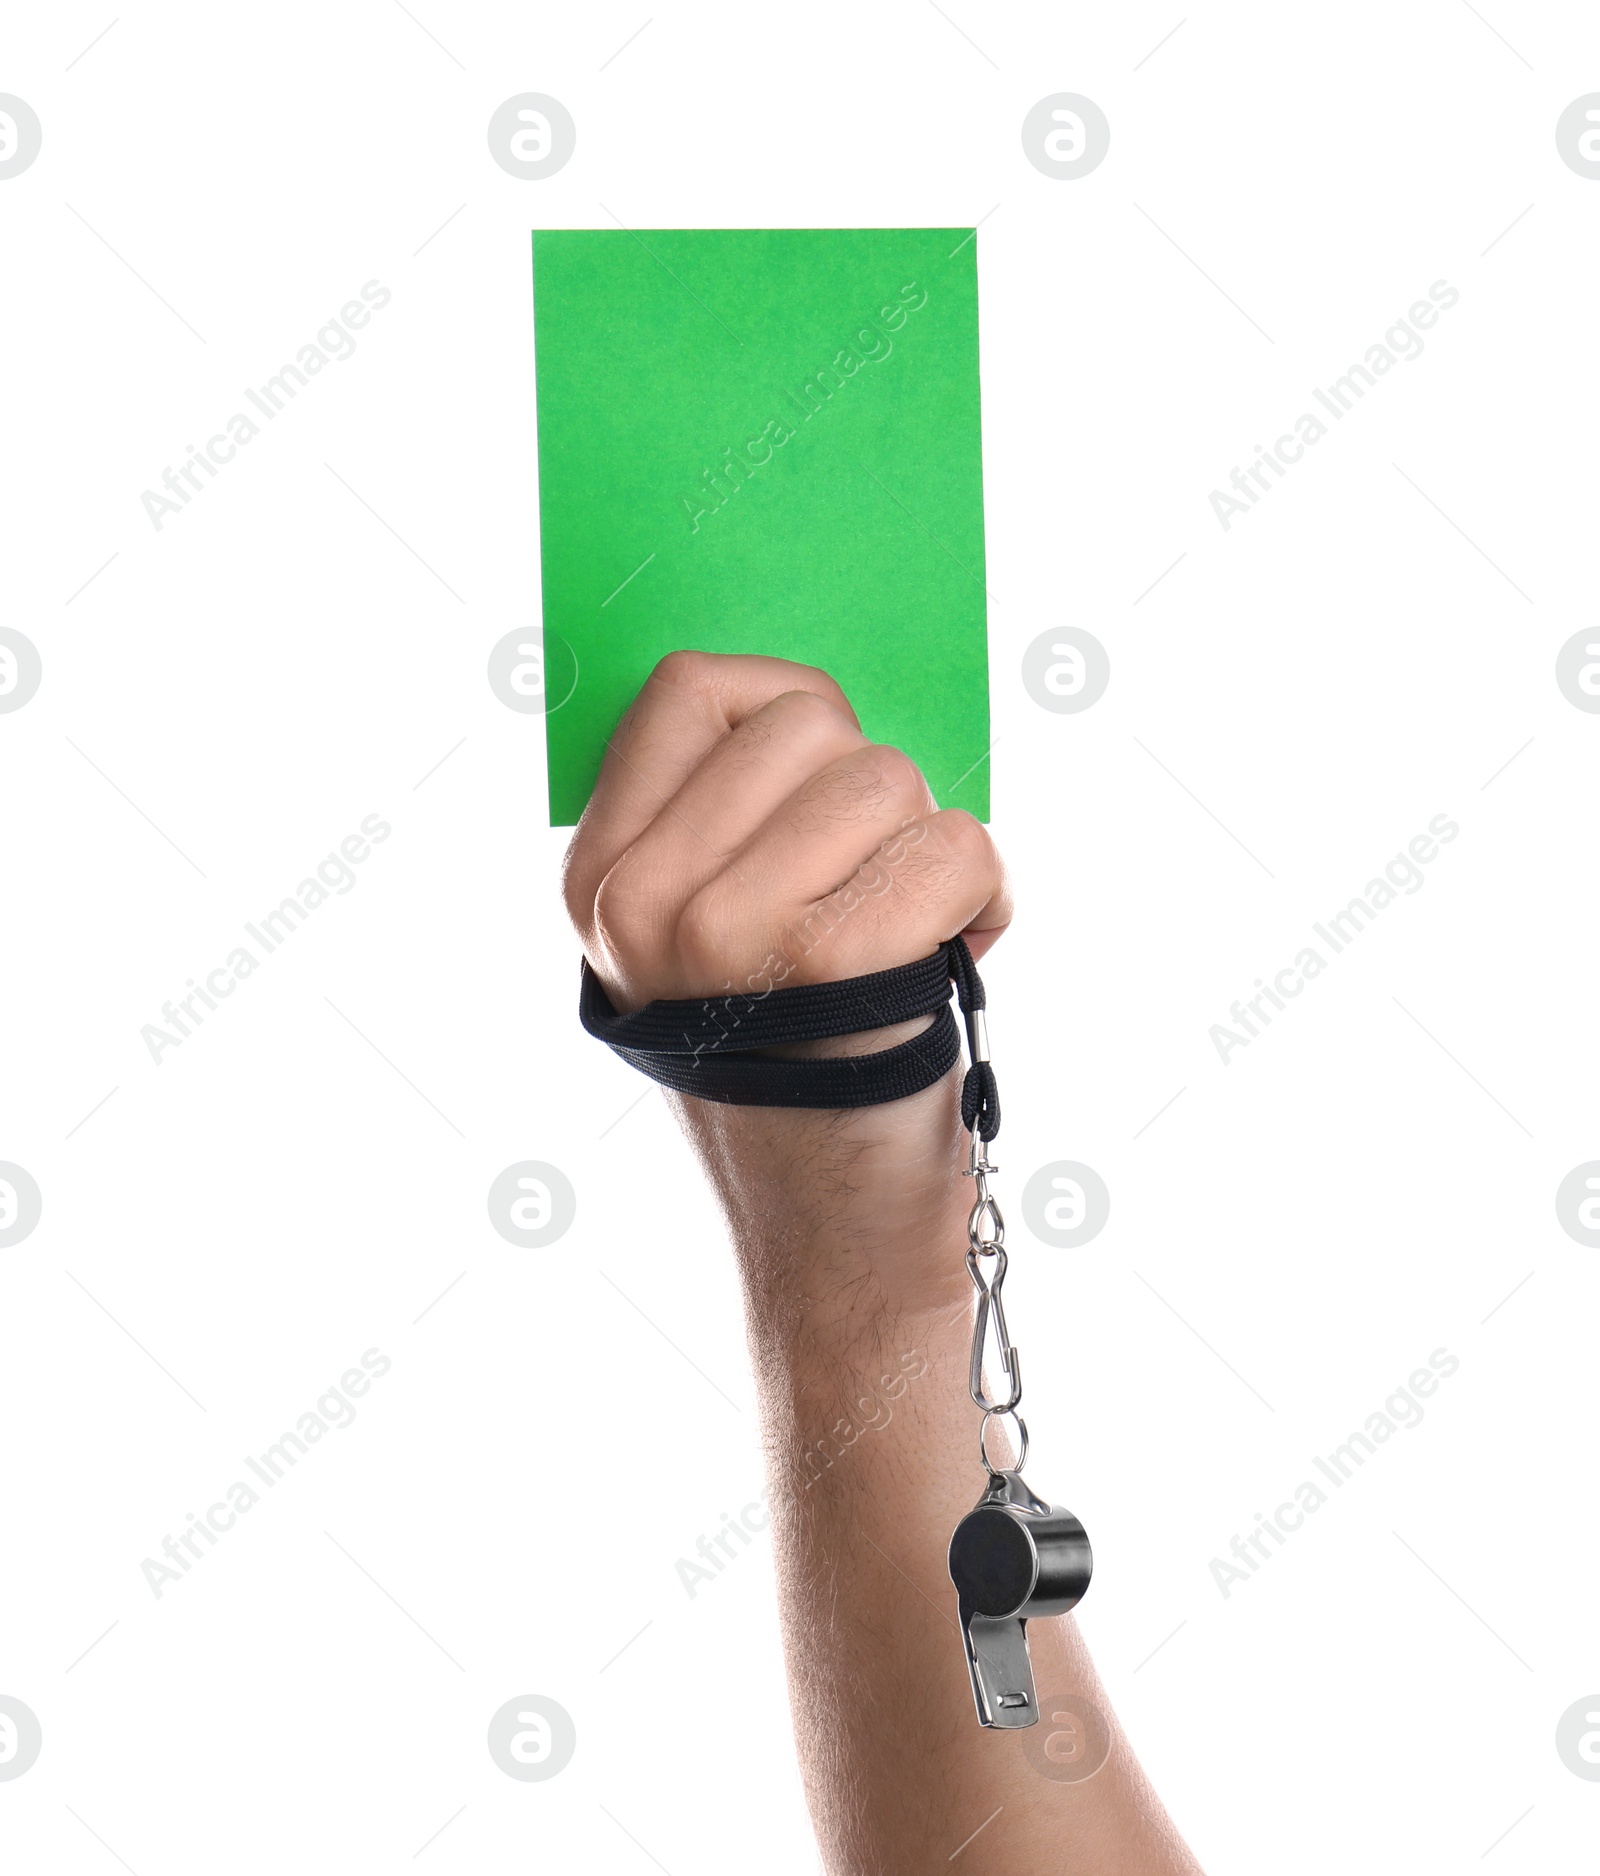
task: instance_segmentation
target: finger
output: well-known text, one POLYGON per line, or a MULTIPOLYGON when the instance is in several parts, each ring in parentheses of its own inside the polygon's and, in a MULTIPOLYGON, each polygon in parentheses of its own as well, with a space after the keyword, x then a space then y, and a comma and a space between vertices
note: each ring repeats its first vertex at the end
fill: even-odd
POLYGON ((972 815, 960 810, 946 810, 927 817, 868 861, 846 887, 819 902, 801 927, 814 943, 795 973, 799 981, 826 981, 891 967, 927 955, 952 935, 980 935, 984 950, 993 946, 1012 919, 1013 901, 1003 862, 989 833, 972 815))
POLYGON ((679 651, 660 661, 609 740, 598 783, 568 853, 567 891, 569 910, 585 923, 594 893, 608 870, 663 808, 714 744, 746 716, 785 691, 808 690, 826 698, 854 721, 854 713, 840 687, 821 670, 781 659, 679 651))
MULTIPOLYGON (((1012 897, 1000 855, 983 825, 961 810, 935 812, 892 836, 841 886, 786 919, 776 949, 791 967, 785 981, 802 983, 834 981, 914 961, 958 933, 991 948, 1012 918, 1012 897)), ((772 929, 773 911, 726 890, 724 874, 695 896, 678 922, 678 950, 687 981, 713 986, 743 975, 752 932, 772 929)))
MULTIPOLYGON (((814 776, 869 744, 851 719, 817 691, 786 691, 739 722, 717 742, 664 808, 607 872, 594 896, 596 938, 624 975, 627 956, 669 936, 677 912, 695 892, 724 868, 742 878, 745 867, 735 855, 814 776)), ((862 858, 863 847, 825 884, 837 884, 862 858)))
POLYGON ((882 843, 938 810, 921 773, 908 756, 892 746, 862 742, 806 779, 729 860, 730 891, 783 909, 785 916, 829 895, 853 877, 882 843))

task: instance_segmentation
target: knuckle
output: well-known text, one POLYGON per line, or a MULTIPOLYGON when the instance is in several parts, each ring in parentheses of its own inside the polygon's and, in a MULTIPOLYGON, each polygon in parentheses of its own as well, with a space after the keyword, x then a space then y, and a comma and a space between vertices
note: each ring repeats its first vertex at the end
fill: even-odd
POLYGON ((895 749, 894 743, 875 743, 874 750, 886 792, 897 801, 913 801, 921 806, 928 798, 928 785, 923 778, 923 772, 902 749, 895 749))
POLYGON ((835 765, 817 777, 810 792, 828 819, 866 820, 891 811, 913 812, 927 800, 920 772, 904 753, 888 745, 868 745, 849 761, 835 765))
POLYGON ((916 901, 936 901, 970 895, 974 886, 986 886, 998 876, 998 858, 987 830, 971 815, 961 810, 945 810, 926 816, 888 844, 901 859, 895 874, 916 901))
POLYGON ((596 933, 607 952, 620 960, 634 961, 648 941, 650 922, 644 901, 625 855, 608 871, 595 893, 591 917, 596 933))
POLYGON ((561 887, 563 903, 570 922, 582 934, 586 932, 594 915, 594 900, 581 871, 581 860, 575 844, 568 849, 563 866, 561 887))
POLYGON ((786 762, 796 750, 807 753, 830 746, 832 731, 846 727, 832 706, 809 691, 782 692, 769 703, 746 717, 724 738, 727 752, 739 768, 776 766, 786 762))
POLYGON ((844 754, 860 746, 862 739, 851 718, 829 699, 812 690, 793 690, 779 694, 768 710, 748 720, 751 724, 760 723, 768 741, 778 738, 797 746, 814 757, 844 754))
POLYGON ((969 811, 958 809, 944 810, 930 818, 930 826, 954 856, 967 867, 992 871, 997 869, 998 859, 994 843, 987 829, 969 811))
POLYGON ((905 752, 891 745, 872 745, 871 766, 883 807, 911 812, 928 804, 926 784, 919 768, 905 752))
POLYGON ((581 937, 586 938, 595 920, 597 890, 604 862, 602 853, 597 848, 590 809, 586 808, 563 855, 560 877, 562 900, 569 919, 581 937))
POLYGON ((727 973, 732 926, 725 897, 716 881, 694 893, 677 915, 674 936, 675 947, 684 975, 692 982, 719 983, 727 973))
POLYGON ((834 701, 816 691, 807 689, 792 689, 781 693, 773 702, 773 712, 798 725, 815 725, 819 727, 830 727, 838 723, 842 714, 834 701))
POLYGON ((929 818, 928 827, 933 836, 931 860, 944 865, 950 886, 997 885, 1003 875, 997 848, 987 829, 971 814, 963 810, 945 810, 929 818))
MULTIPOLYGON (((819 667, 808 665, 801 665, 797 667, 816 680, 825 701, 854 721, 855 714, 843 689, 830 673, 819 667)), ((813 690, 812 695, 819 694, 813 690)))
POLYGON ((679 649, 667 654, 657 662, 650 675, 649 683, 678 689, 703 690, 710 685, 714 664, 713 655, 687 649, 679 649))

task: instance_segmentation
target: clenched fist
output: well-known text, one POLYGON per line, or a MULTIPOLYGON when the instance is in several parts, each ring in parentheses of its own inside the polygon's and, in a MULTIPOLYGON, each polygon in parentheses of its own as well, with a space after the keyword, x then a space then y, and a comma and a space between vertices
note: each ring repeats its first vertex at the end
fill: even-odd
MULTIPOLYGON (((869 742, 840 686, 820 670, 772 658, 676 652, 659 663, 612 738, 595 794, 572 841, 565 867, 565 902, 592 965, 619 1011, 656 999, 716 994, 764 994, 777 983, 829 982, 912 961, 959 932, 980 957, 1011 918, 1003 865, 985 828, 963 811, 938 809, 918 768, 899 750, 869 742)), ((882 1032, 841 1042, 837 1049, 883 1046, 882 1032)))

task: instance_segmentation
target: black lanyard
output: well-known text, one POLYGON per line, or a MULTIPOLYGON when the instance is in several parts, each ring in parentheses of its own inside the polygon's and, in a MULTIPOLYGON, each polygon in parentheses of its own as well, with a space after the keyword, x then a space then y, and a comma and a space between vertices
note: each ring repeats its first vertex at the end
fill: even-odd
POLYGON ((924 960, 838 982, 721 993, 712 997, 653 1001, 630 1015, 619 1015, 586 961, 583 967, 579 1015, 585 1029, 640 1071, 673 1090, 726 1104, 833 1109, 875 1105, 905 1098, 939 1082, 960 1057, 960 1035, 949 1005, 953 980, 964 1016, 973 1063, 962 1090, 963 1123, 990 1141, 1000 1128, 998 1092, 982 1040, 983 986, 965 942, 956 936, 924 960), (937 1019, 919 1035, 888 1049, 862 1055, 792 1060, 762 1056, 759 1051, 878 1029, 929 1015, 937 1019))

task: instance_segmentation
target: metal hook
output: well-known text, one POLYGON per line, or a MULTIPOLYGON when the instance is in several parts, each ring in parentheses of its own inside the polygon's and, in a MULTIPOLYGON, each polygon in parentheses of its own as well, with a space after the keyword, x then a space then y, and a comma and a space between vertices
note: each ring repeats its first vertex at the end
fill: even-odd
POLYGON ((979 1251, 968 1250, 966 1263, 979 1299, 974 1326, 969 1369, 969 1391, 976 1405, 986 1413, 1013 1411, 1023 1397, 1019 1352, 1010 1341, 1001 1294, 1008 1260, 1004 1249, 996 1244, 990 1253, 997 1259, 993 1276, 986 1281, 979 1267, 979 1251), (1006 1398, 990 1398, 984 1391, 983 1370, 991 1319, 1000 1370, 1005 1374, 1010 1391, 1006 1398))

